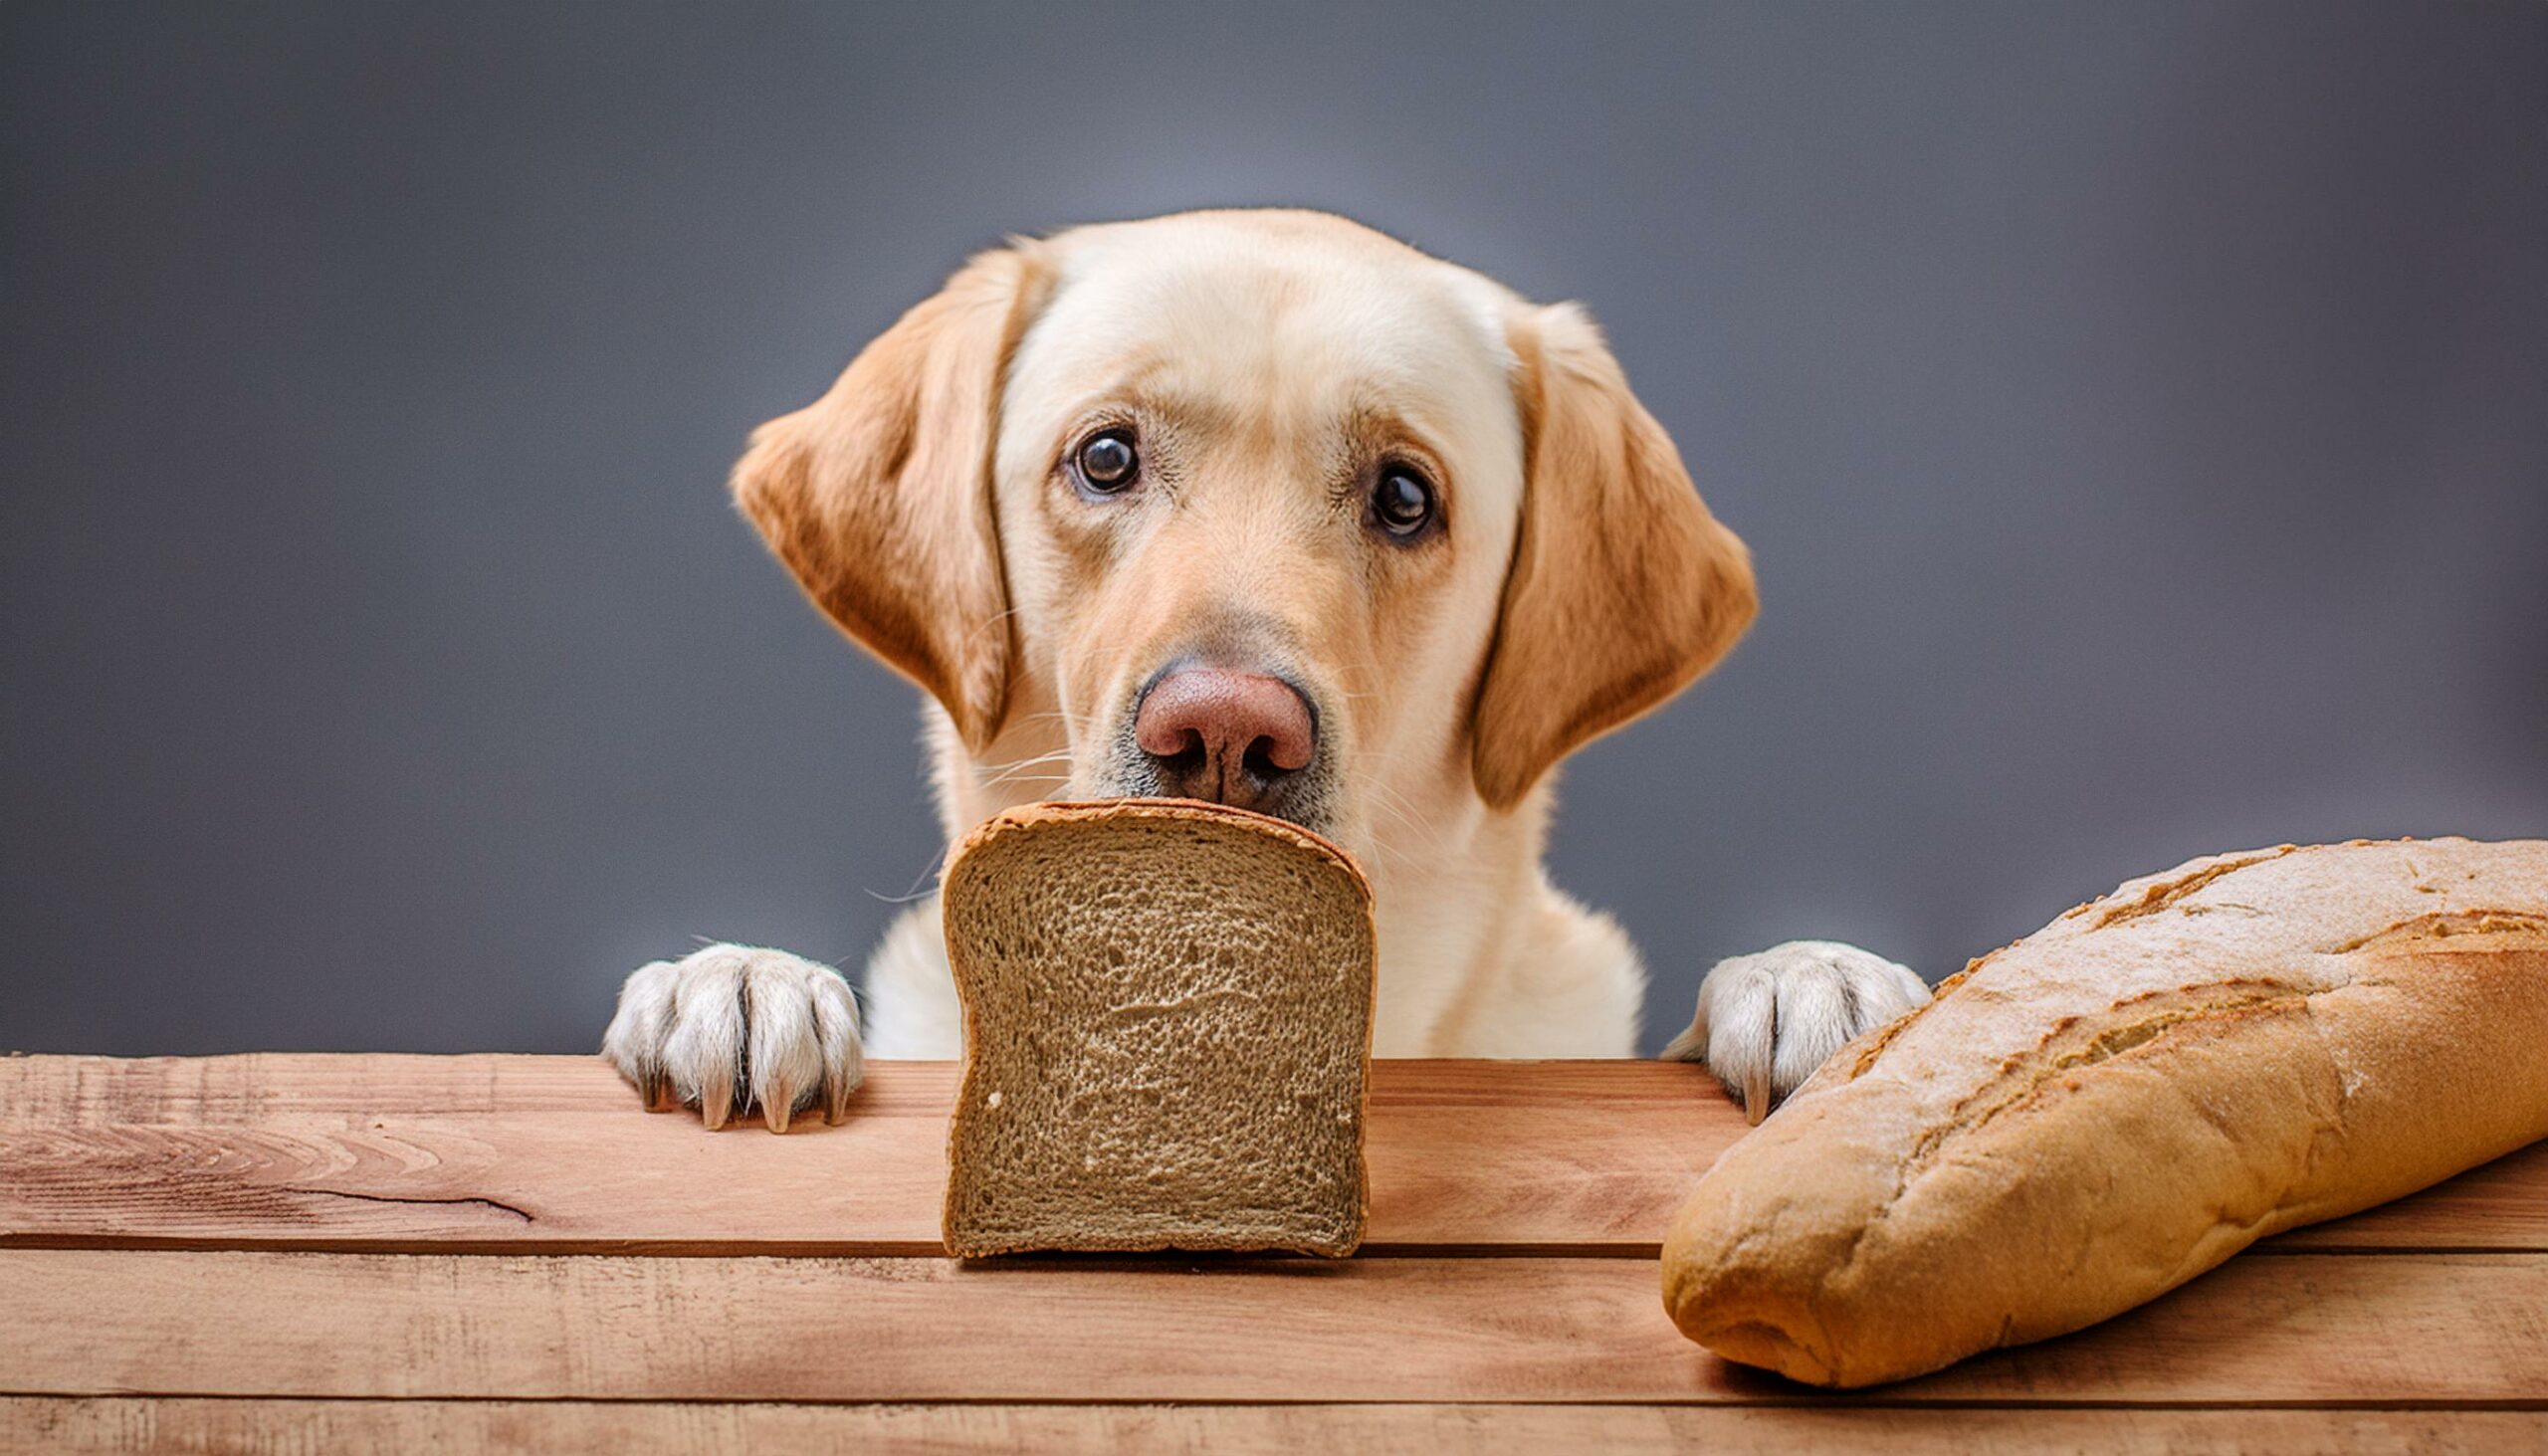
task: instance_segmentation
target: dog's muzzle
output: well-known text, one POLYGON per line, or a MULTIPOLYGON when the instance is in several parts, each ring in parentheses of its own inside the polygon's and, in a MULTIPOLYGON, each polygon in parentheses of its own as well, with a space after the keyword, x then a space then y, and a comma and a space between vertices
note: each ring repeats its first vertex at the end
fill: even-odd
POLYGON ((1196 798, 1284 817, 1314 828, 1326 815, 1327 758, 1318 729, 1318 715, 1309 695, 1285 677, 1260 672, 1180 662, 1148 680, 1137 698, 1114 775, 1125 792, 1196 798))

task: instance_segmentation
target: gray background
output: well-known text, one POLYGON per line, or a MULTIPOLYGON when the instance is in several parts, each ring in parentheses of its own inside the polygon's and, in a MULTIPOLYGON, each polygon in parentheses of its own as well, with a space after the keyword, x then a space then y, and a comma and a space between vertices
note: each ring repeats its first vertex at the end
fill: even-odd
POLYGON ((1730 665, 1668 711, 1585 753, 1570 771, 1554 876, 1622 917, 1655 967, 1646 1044, 1676 1029, 1711 958, 1801 935, 1857 938, 1938 975, 2119 880, 2207 850, 2357 835, 2548 833, 2548 9, 2532 3, 1402 8, 54 5, 0 7, 0 1048, 143 1053, 256 1048, 587 1049, 627 967, 707 936, 855 960, 938 855, 906 688, 818 621, 723 502, 720 482, 749 425, 800 403, 967 251, 1004 233, 1212 203, 1295 202, 1343 210, 1544 297, 1587 301, 1718 511, 1757 550, 1766 611, 1730 665))

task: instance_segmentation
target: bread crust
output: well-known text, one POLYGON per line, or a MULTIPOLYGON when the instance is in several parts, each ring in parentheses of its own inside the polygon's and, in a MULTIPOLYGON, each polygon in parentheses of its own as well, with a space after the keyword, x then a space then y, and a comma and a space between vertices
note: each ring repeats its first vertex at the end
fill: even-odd
POLYGON ((950 852, 947 863, 951 867, 978 844, 1010 830, 1046 824, 1123 819, 1203 820, 1216 819, 1247 823, 1260 831, 1316 850, 1351 875, 1368 901, 1372 886, 1358 861, 1336 843, 1291 821, 1212 801, 1172 797, 1126 797, 1097 799, 1046 801, 1005 809, 974 827, 950 852))
MULTIPOLYGON (((986 1237, 959 1219, 959 1186, 967 1171, 960 1152, 965 1111, 977 1104, 976 1073, 979 1063, 976 1019, 970 1014, 964 942, 955 924, 955 901, 947 903, 947 943, 959 990, 969 1004, 963 1027, 964 1071, 948 1135, 950 1173, 943 1219, 944 1239, 951 1254, 969 1259, 1059 1248, 1114 1252, 1179 1250, 1236 1252, 1275 1249, 1333 1257, 1348 1257, 1358 1248, 1370 1215, 1370 1178, 1360 1131, 1368 1126, 1377 954, 1364 961, 1361 1061, 1366 1071, 1354 1089, 1354 1206, 1349 1236, 1333 1240, 1271 1240, 1244 1230, 1189 1227, 1170 1237, 1095 1235, 1063 1241, 986 1237)), ((1175 798, 1121 798, 1080 801, 1052 801, 1006 809, 972 829, 950 853, 946 878, 953 883, 962 862, 995 839, 1077 825, 1148 821, 1241 824, 1254 833, 1310 851, 1349 880, 1360 909, 1362 944, 1378 946, 1369 877, 1349 853, 1325 838, 1292 822, 1209 801, 1175 798)))
POLYGON ((2160 1295, 2267 1235, 2398 1197, 2548 1135, 2548 844, 2443 839, 2273 849, 2201 858, 2069 911, 2042 931, 1971 963, 1927 1004, 1841 1049, 1777 1115, 1718 1161, 1676 1216, 1663 1249, 1664 1303, 1683 1332, 1727 1356, 1820 1385, 1853 1386, 1909 1377, 1978 1352, 2072 1331, 2160 1295))

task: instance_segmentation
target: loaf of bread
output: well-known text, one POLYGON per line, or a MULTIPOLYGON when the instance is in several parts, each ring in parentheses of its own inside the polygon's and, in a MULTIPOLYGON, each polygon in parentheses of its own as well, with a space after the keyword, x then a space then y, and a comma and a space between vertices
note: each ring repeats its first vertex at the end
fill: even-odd
POLYGON ((1724 1355, 1819 1385, 1856 1386, 1918 1374, 1980 1351, 2066 1333, 2138 1305, 2214 1267, 2258 1238, 2403 1195, 2548 1135, 2548 841, 2481 843, 2449 839, 2277 849, 2200 859, 2068 912, 2044 930, 1970 964, 1927 1004, 1847 1046, 1705 1175, 1671 1225, 1663 1255, 1664 1302, 1682 1332, 1724 1355))
POLYGON ((967 1258, 1027 1250, 1285 1249, 1328 1255, 1351 1254, 1362 1238, 1369 1200, 1362 1140, 1375 988, 1375 935, 1369 884, 1350 858, 1327 841, 1283 821, 1211 804, 1173 799, 1040 805, 996 816, 961 844, 942 884, 946 944, 964 1012, 965 1067, 951 1130, 944 1239, 951 1252, 967 1258))

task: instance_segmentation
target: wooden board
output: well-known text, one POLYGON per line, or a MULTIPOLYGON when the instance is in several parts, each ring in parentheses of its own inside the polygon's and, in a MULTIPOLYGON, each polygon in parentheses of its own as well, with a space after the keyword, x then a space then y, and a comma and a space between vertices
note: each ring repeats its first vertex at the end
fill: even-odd
POLYGON ((706 1132, 687 1114, 650 1115, 592 1058, 285 1056, 147 1061, 47 1057, 0 1060, 0 1323, 37 1337, 0 1341, 0 1450, 286 1451, 402 1448, 492 1449, 1359 1450, 2015 1450, 2537 1449, 2548 1446, 2548 1146, 2534 1147, 2393 1205, 2273 1241, 2154 1304, 2072 1337, 1979 1357, 1922 1380, 1836 1397, 1726 1363, 1678 1337, 1661 1312, 1654 1242, 1684 1190, 1746 1128, 1703 1070, 1651 1063, 1378 1063, 1369 1136, 1375 1186, 1372 1257, 1346 1261, 1173 1256, 957 1262, 935 1256, 951 1066, 880 1064, 844 1127, 706 1132))
POLYGON ((1789 1453, 1881 1450, 1891 1456, 1996 1456, 2092 1449, 2198 1456, 2257 1451, 2526 1451, 2548 1449, 2548 1412, 2326 1410, 2020 1409, 1401 1405, 927 1405, 821 1406, 737 1403, 342 1401, 0 1398, 0 1449, 57 1452, 233 1453, 237 1456, 307 1456, 310 1452, 425 1449, 506 1453, 605 1451, 627 1456, 706 1451, 922 1450, 938 1453, 1161 1449, 1248 1455, 1312 1449, 1427 1451, 1598 1451, 1638 1456, 1687 1451, 1789 1453))
MULTIPOLYGON (((804 1123, 777 1139, 754 1123, 708 1135, 688 1114, 638 1115, 632 1092, 594 1058, 265 1055, 203 1059, 17 1058, 0 1060, 0 1246, 311 1249, 332 1251, 933 1254, 945 1176, 944 1124, 956 1079, 950 1063, 877 1063, 842 1127, 804 1123)), ((1376 1062, 1369 1138, 1375 1204, 1367 1254, 1587 1254, 1651 1259, 1669 1214, 1701 1169, 1746 1130, 1740 1115, 1701 1068, 1660 1062, 1376 1062)), ((2540 1145, 2385 1209, 2285 1236, 2267 1249, 2548 1252, 2548 1145, 2540 1145)))
MULTIPOLYGON (((1724 1362, 1682 1339, 1663 1315, 1652 1263, 1604 1258, 1295 1260, 1054 1258, 973 1266, 943 1259, 705 1259, 19 1250, 0 1254, 0 1328, 46 1332, 0 1354, 0 1393, 836 1401, 1794 1402, 1809 1391, 1724 1362)), ((2071 1338, 1990 1354, 1877 1393, 1883 1404, 2548 1405, 2548 1255, 2331 1255, 2239 1259, 2153 1304, 2071 1338)))

